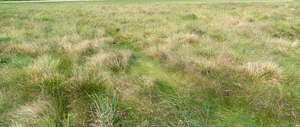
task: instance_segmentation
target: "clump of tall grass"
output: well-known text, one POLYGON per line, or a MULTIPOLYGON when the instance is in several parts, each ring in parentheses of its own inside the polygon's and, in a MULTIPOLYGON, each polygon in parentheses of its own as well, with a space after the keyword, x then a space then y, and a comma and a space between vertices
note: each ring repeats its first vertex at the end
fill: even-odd
POLYGON ((46 80, 51 80, 57 78, 61 76, 57 71, 57 69, 56 69, 59 64, 59 60, 52 57, 48 55, 44 55, 39 57, 34 61, 32 65, 29 65, 29 66, 25 68, 25 72, 29 80, 28 81, 28 82, 35 83, 42 82, 46 80))
POLYGON ((127 50, 123 50, 123 51, 112 52, 106 53, 101 53, 103 52, 96 54, 97 55, 91 57, 88 62, 89 66, 97 68, 97 67, 101 67, 105 69, 112 70, 110 71, 116 72, 125 71, 129 69, 130 63, 132 58, 132 54, 131 52, 127 50))
POLYGON ((248 74, 254 78, 267 78, 272 79, 280 77, 281 71, 281 70, 275 63, 269 62, 247 62, 249 63, 245 63, 242 67, 248 74))
POLYGON ((91 122, 90 126, 95 127, 113 127, 116 119, 117 117, 118 99, 117 95, 115 94, 110 98, 106 96, 102 95, 94 94, 89 96, 92 101, 91 107, 91 122))

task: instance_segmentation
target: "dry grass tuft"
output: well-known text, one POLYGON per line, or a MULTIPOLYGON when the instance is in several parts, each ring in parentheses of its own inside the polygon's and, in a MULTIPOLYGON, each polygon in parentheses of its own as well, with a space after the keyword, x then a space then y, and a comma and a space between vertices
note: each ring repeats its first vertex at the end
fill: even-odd
POLYGON ((99 47, 100 49, 100 43, 102 42, 100 42, 96 40, 96 41, 91 42, 89 41, 85 41, 77 44, 73 46, 73 50, 70 52, 74 53, 78 53, 77 54, 85 52, 89 50, 92 52, 94 52, 98 51, 99 47))
POLYGON ((249 23, 238 18, 235 18, 231 16, 229 17, 224 17, 227 18, 228 24, 232 26, 243 27, 245 27, 249 25, 249 23))
POLYGON ((51 119, 50 117, 53 117, 54 115, 55 109, 54 108, 50 102, 45 100, 40 99, 25 105, 24 105, 19 108, 14 112, 8 115, 10 115, 11 116, 12 126, 25 126, 37 124, 39 122, 45 122, 51 119))
POLYGON ((217 68, 230 68, 234 69, 234 66, 237 64, 233 57, 233 54, 232 54, 227 51, 223 49, 219 55, 215 58, 211 59, 203 57, 185 57, 187 56, 181 57, 185 59, 181 60, 187 62, 185 65, 187 66, 185 68, 190 72, 192 72, 197 73, 194 71, 197 71, 196 66, 197 66, 204 70, 216 69, 217 68))
POLYGON ((91 43, 88 41, 83 41, 83 42, 75 44, 71 46, 73 48, 68 52, 73 53, 77 53, 78 54, 88 49, 91 43))
POLYGON ((299 42, 299 40, 295 40, 291 45, 291 47, 295 48, 296 47, 298 46, 299 42))
POLYGON ((272 44, 278 45, 280 47, 287 47, 291 46, 292 43, 287 40, 280 38, 278 39, 272 39, 270 40, 272 44))
POLYGON ((247 63, 242 66, 243 70, 247 72, 248 74, 254 78, 260 78, 264 77, 274 79, 274 78, 278 78, 280 76, 281 70, 277 65, 271 62, 249 62, 247 63))
POLYGON ((171 55, 170 54, 173 48, 174 49, 176 45, 177 44, 170 42, 169 42, 166 44, 153 46, 148 48, 145 50, 144 51, 145 54, 152 57, 158 58, 160 60, 172 59, 171 55))
POLYGON ((34 43, 30 44, 26 43, 21 43, 23 44, 13 44, 9 45, 5 48, 3 52, 6 53, 10 53, 23 54, 32 55, 34 56, 39 54, 40 53, 45 51, 47 47, 34 43))
POLYGON ((127 70, 130 64, 130 59, 132 56, 131 52, 129 51, 120 51, 122 52, 112 53, 111 53, 105 56, 104 59, 104 65, 111 70, 115 72, 121 71, 123 70, 127 70))
POLYGON ((82 42, 78 43, 66 40, 63 39, 59 44, 63 49, 65 53, 74 54, 81 54, 89 52, 97 52, 100 48, 100 46, 102 42, 102 40, 98 40, 90 41, 86 40, 82 42))
POLYGON ((110 70, 114 72, 125 71, 127 70, 130 65, 130 61, 132 57, 132 55, 131 51, 127 50, 123 50, 123 51, 114 52, 106 53, 102 53, 102 52, 97 54, 89 59, 88 66, 90 66, 93 68, 102 67, 110 70))
POLYGON ((293 41, 293 42, 286 39, 280 38, 271 38, 273 39, 269 39, 269 41, 271 45, 271 47, 274 47, 280 51, 288 51, 289 49, 296 48, 298 45, 299 41, 297 40, 293 41))
POLYGON ((198 35, 197 35, 193 33, 191 34, 186 34, 183 39, 183 42, 191 43, 195 43, 199 41, 199 39, 198 35))
POLYGON ((38 82, 43 81, 48 79, 52 79, 58 77, 59 77, 59 74, 56 70, 57 65, 59 64, 59 60, 54 59, 51 57, 47 55, 46 55, 36 58, 38 59, 34 61, 34 63, 26 68, 25 69, 26 73, 31 80, 29 81, 34 82, 38 82))
POLYGON ((61 39, 60 42, 57 44, 60 46, 65 50, 63 51, 70 53, 72 50, 72 44, 73 46, 72 42, 73 44, 75 40, 72 40, 66 37, 63 37, 62 41, 61 39))
POLYGON ((213 60, 209 60, 204 58, 200 59, 196 59, 193 57, 185 57, 184 60, 185 61, 190 64, 186 64, 189 65, 185 67, 187 68, 191 68, 187 70, 193 70, 192 66, 190 65, 198 65, 204 68, 213 68, 217 67, 217 62, 213 60))
POLYGON ((219 55, 217 56, 215 60, 218 65, 223 66, 228 66, 226 67, 234 66, 236 65, 235 54, 231 52, 228 51, 228 48, 224 47, 223 48, 219 55))

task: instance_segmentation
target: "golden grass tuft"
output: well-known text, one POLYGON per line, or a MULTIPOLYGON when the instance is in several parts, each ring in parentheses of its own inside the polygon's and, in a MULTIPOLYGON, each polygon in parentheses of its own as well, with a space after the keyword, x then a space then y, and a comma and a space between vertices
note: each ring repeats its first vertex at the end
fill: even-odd
POLYGON ((195 71, 194 67, 192 66, 200 66, 201 68, 207 70, 205 69, 222 68, 230 68, 234 69, 234 68, 237 64, 234 58, 234 54, 225 50, 228 49, 224 47, 220 53, 219 54, 219 55, 214 58, 209 58, 197 56, 198 57, 189 57, 185 56, 181 57, 185 59, 181 60, 184 61, 188 63, 187 65, 186 63, 186 68, 191 71, 195 71))
POLYGON ((38 82, 43 81, 48 79, 52 79, 58 77, 59 77, 59 73, 56 70, 57 65, 59 64, 59 60, 53 59, 51 56, 45 55, 37 58, 32 65, 31 65, 26 68, 25 69, 27 76, 30 77, 31 80, 29 81, 34 82, 38 82))
POLYGON ((43 122, 47 123, 55 114, 55 110, 52 103, 43 99, 39 99, 27 104, 20 107, 15 111, 10 113, 9 116, 11 116, 11 126, 21 127, 26 126, 32 125, 36 125, 39 123, 43 122))
POLYGON ((78 53, 76 54, 82 53, 88 50, 91 50, 95 52, 100 48, 100 45, 101 41, 100 43, 97 39, 96 41, 91 41, 93 42, 87 41, 86 41, 73 45, 73 49, 72 49, 71 53, 78 53))
POLYGON ((191 67, 191 63, 193 65, 199 65, 204 68, 215 68, 217 66, 217 62, 213 60, 209 60, 204 58, 200 59, 196 59, 193 57, 184 57, 186 58, 182 59, 188 63, 190 64, 186 64, 189 66, 186 66, 187 69, 192 71, 193 70, 194 70, 192 66, 191 67))
POLYGON ((295 40, 291 45, 291 47, 296 48, 299 44, 299 40, 295 40))
POLYGON ((199 41, 199 39, 198 35, 197 35, 193 33, 189 34, 186 34, 183 39, 182 41, 184 42, 191 43, 195 43, 199 41))
POLYGON ((34 55, 32 56, 37 55, 42 52, 46 50, 47 47, 34 43, 23 43, 19 44, 13 44, 9 45, 5 48, 3 52, 6 53, 12 53, 21 54, 34 55))
POLYGON ((286 51, 291 48, 296 48, 299 42, 297 41, 299 40, 292 41, 294 42, 281 38, 271 38, 273 39, 269 39, 269 41, 272 47, 274 46, 281 51, 286 51))
POLYGON ((270 40, 272 44, 278 45, 280 47, 289 47, 292 43, 287 40, 280 38, 278 39, 272 39, 270 40))
POLYGON ((270 78, 272 79, 277 78, 279 77, 281 73, 281 69, 274 63, 270 62, 249 62, 247 63, 246 63, 242 66, 243 70, 247 72, 248 74, 254 78, 258 78, 265 77, 270 78))
POLYGON ((231 16, 227 17, 224 18, 226 18, 229 25, 234 26, 241 27, 245 27, 249 25, 250 24, 246 21, 244 21, 238 18, 235 18, 231 16))
POLYGON ((100 46, 103 41, 104 40, 87 40, 77 43, 79 42, 73 42, 76 40, 62 39, 58 44, 62 47, 65 53, 74 54, 81 54, 89 51, 93 52, 97 52, 100 48, 100 46))
POLYGON ((131 51, 127 50, 122 50, 124 51, 111 52, 107 53, 103 53, 101 52, 91 57, 88 62, 88 66, 91 66, 91 68, 96 68, 100 67, 108 69, 115 72, 123 71, 127 70, 130 65, 130 59, 132 58, 132 54, 131 51))

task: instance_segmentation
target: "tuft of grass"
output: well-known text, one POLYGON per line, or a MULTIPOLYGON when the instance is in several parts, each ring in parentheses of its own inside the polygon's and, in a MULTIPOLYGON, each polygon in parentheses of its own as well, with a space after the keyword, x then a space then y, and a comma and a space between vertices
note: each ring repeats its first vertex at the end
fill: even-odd
POLYGON ((254 78, 267 78, 272 79, 280 77, 281 73, 281 69, 275 64, 271 62, 249 62, 244 65, 243 64, 243 69, 251 76, 254 78))
POLYGON ((90 99, 92 100, 91 109, 91 121, 90 126, 94 126, 109 127, 113 127, 118 117, 117 115, 118 105, 118 98, 116 94, 114 94, 111 98, 111 99, 106 96, 102 95, 94 94, 95 95, 90 95, 90 99))
POLYGON ((31 80, 27 80, 32 83, 29 84, 32 84, 42 82, 48 80, 57 79, 55 78, 60 76, 56 69, 59 64, 59 60, 57 60, 52 57, 48 55, 43 55, 45 56, 41 56, 34 61, 32 65, 29 65, 29 66, 25 68, 25 70, 27 77, 31 80))
POLYGON ((7 46, 3 51, 3 53, 19 54, 32 56, 36 56, 40 54, 42 52, 46 52, 44 51, 48 49, 43 49, 43 46, 35 43, 31 44, 25 43, 21 43, 23 44, 12 44, 7 46))
POLYGON ((110 70, 114 72, 126 71, 129 68, 132 57, 132 53, 129 51, 123 50, 125 51, 120 51, 108 53, 101 53, 97 54, 94 56, 90 58, 89 63, 92 66, 97 67, 102 67, 110 70))
POLYGON ((49 102, 45 100, 38 100, 28 104, 24 105, 19 108, 14 112, 10 114, 11 118, 10 123, 11 121, 11 126, 32 126, 36 125, 43 126, 52 126, 54 125, 54 121, 53 119, 55 116, 55 114, 52 114, 55 112, 55 108, 52 106, 51 102, 49 102))
POLYGON ((188 34, 184 37, 183 41, 189 43, 195 43, 199 41, 199 39, 198 35, 194 34, 188 34))
POLYGON ((101 42, 100 40, 88 41, 76 42, 76 38, 75 40, 71 40, 67 38, 65 38, 59 43, 59 47, 61 47, 62 53, 74 54, 81 55, 91 55, 97 53, 99 51, 101 42))

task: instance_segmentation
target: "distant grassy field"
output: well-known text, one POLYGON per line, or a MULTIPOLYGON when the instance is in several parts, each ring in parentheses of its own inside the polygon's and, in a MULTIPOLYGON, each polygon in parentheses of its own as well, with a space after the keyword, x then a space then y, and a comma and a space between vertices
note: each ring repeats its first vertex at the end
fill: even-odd
POLYGON ((214 4, 214 2, 201 4, 197 1, 129 1, 114 1, 106 2, 27 3, 17 4, 0 4, 0 126, 25 127, 76 127, 89 126, 109 127, 116 126, 133 127, 163 126, 180 127, 295 127, 300 121, 300 1, 295 1, 279 3, 275 2, 259 3, 224 3, 214 4))

